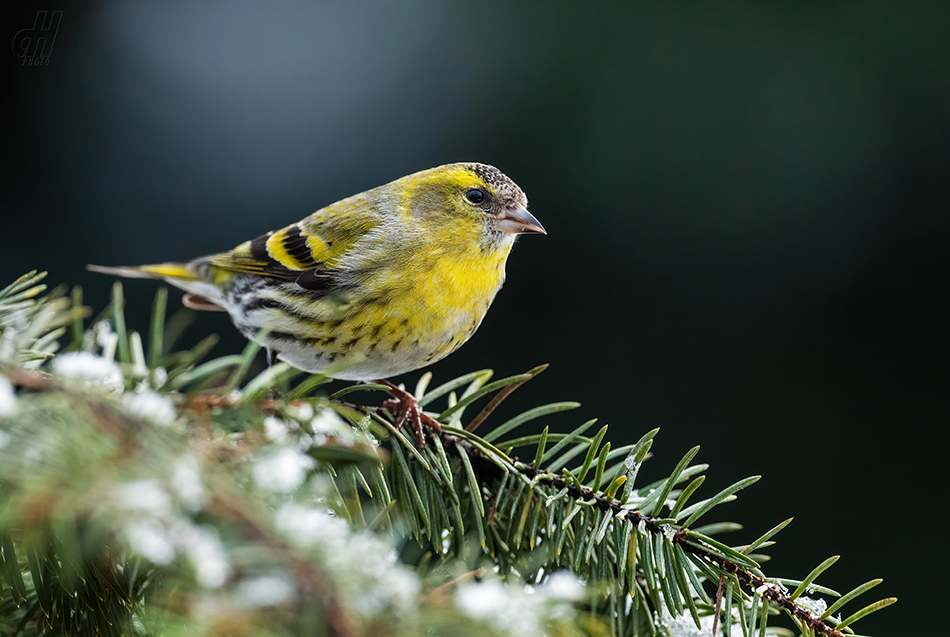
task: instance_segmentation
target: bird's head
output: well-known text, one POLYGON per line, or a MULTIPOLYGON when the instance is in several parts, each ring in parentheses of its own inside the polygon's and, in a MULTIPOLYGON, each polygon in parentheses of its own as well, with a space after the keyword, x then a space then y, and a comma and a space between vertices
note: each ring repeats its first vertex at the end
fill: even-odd
POLYGON ((493 166, 477 163, 455 163, 434 168, 415 175, 412 210, 433 220, 442 218, 447 232, 464 233, 465 229, 471 229, 482 246, 510 247, 515 236, 522 234, 547 234, 542 225, 527 209, 527 199, 524 193, 509 177, 493 166))

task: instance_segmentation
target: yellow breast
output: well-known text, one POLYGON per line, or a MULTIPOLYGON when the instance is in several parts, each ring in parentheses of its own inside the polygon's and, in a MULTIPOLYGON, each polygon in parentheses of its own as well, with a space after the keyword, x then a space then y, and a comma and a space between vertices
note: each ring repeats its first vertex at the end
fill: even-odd
POLYGON ((352 303, 344 311, 346 318, 342 327, 349 328, 347 339, 354 351, 361 351, 366 360, 355 364, 346 374, 358 377, 367 373, 374 378, 389 376, 420 367, 443 358, 467 341, 478 327, 504 281, 506 260, 511 247, 510 243, 481 248, 476 241, 447 243, 435 241, 421 247, 417 246, 375 270, 357 286, 352 303))
POLYGON ((377 299, 375 316, 368 319, 385 319, 387 324, 398 323, 407 337, 424 341, 442 341, 450 334, 458 337, 452 349, 468 338, 481 321, 504 280, 506 259, 511 245, 484 250, 472 241, 465 249, 434 242, 403 256, 379 271, 365 281, 367 298, 377 299))

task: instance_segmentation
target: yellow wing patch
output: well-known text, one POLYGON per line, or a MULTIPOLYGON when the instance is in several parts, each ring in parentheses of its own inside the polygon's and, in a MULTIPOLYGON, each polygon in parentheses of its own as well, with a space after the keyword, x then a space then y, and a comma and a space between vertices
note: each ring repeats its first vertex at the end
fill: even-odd
POLYGON ((306 234, 297 224, 293 224, 270 235, 266 240, 265 246, 269 257, 291 270, 310 270, 326 260, 327 244, 319 236, 306 234))
POLYGON ((270 232, 238 246, 230 252, 209 256, 210 263, 221 270, 229 272, 245 272, 287 280, 294 280, 303 272, 326 269, 328 260, 344 252, 349 243, 326 240, 314 233, 305 231, 296 223, 274 232, 270 232))
POLYGON ((250 273, 295 282, 302 272, 312 272, 316 274, 334 267, 334 260, 344 253, 377 223, 375 212, 368 204, 364 193, 321 209, 301 221, 243 243, 228 252, 212 255, 206 260, 220 271, 227 273, 250 273))
POLYGON ((307 245, 315 261, 320 262, 325 262, 330 256, 329 252, 332 244, 325 241, 316 235, 309 235, 305 237, 307 245))

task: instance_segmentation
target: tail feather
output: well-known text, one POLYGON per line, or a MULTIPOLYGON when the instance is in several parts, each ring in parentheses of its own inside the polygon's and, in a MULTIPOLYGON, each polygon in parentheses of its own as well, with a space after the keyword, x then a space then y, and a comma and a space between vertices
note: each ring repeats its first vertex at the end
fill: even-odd
POLYGON ((111 266, 87 265, 87 270, 99 273, 127 278, 164 280, 187 292, 183 299, 183 304, 192 309, 202 311, 226 311, 224 307, 225 300, 220 290, 215 284, 204 279, 196 274, 184 263, 166 263, 142 266, 111 266))
POLYGON ((146 279, 175 279, 185 281, 197 281, 202 280, 192 272, 185 263, 166 263, 162 264, 139 266, 111 266, 87 265, 87 270, 99 273, 127 278, 146 279))

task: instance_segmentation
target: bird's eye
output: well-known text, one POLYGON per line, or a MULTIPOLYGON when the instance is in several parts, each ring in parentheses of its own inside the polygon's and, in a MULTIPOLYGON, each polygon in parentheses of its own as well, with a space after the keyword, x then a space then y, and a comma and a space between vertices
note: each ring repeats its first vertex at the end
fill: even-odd
POLYGON ((472 188, 466 191, 465 196, 468 201, 476 205, 481 203, 485 200, 486 196, 485 192, 479 188, 472 188))

